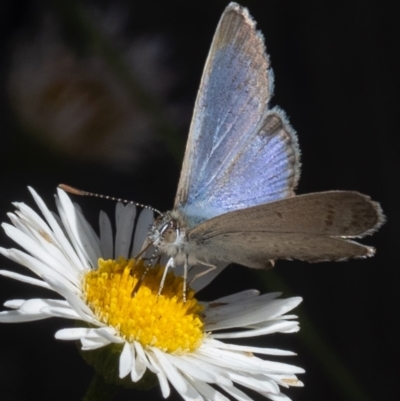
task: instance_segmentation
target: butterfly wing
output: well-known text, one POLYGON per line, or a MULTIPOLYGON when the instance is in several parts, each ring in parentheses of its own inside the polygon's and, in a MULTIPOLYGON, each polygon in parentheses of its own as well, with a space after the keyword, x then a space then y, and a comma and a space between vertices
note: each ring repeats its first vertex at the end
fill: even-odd
POLYGON ((244 8, 232 3, 225 10, 218 25, 206 63, 196 102, 175 202, 175 208, 180 209, 189 217, 195 217, 201 221, 234 210, 276 200, 292 195, 299 177, 299 154, 296 135, 288 123, 282 111, 276 109, 268 110, 268 101, 272 94, 272 73, 261 34, 255 30, 255 23, 244 8))
POLYGON ((344 191, 330 191, 303 195, 228 213, 209 220, 199 225, 189 232, 189 240, 198 256, 209 257, 204 252, 208 253, 217 259, 241 264, 249 267, 260 268, 267 266, 270 259, 296 259, 314 262, 328 260, 341 260, 356 257, 372 256, 375 252, 373 248, 349 240, 346 238, 362 237, 375 231, 384 221, 384 216, 378 203, 371 201, 369 197, 356 192, 344 191))

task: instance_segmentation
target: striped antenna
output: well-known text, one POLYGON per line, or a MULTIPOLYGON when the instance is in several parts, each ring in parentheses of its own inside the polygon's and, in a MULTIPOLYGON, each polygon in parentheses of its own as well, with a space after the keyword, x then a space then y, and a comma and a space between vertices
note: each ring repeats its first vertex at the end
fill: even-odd
POLYGON ((58 187, 63 190, 69 193, 81 196, 88 196, 95 197, 103 199, 112 200, 117 202, 121 202, 127 204, 134 204, 138 207, 151 210, 161 216, 165 216, 160 211, 150 206, 145 205, 131 201, 106 195, 97 194, 95 193, 89 192, 72 187, 68 185, 63 184, 59 184, 58 187))

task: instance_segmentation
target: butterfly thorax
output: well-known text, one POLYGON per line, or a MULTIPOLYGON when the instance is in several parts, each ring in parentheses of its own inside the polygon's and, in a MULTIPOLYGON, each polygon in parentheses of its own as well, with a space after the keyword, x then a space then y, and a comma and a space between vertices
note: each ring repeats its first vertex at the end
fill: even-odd
MULTIPOLYGON (((149 230, 148 237, 155 247, 157 247, 161 253, 164 253, 175 259, 180 259, 184 257, 184 255, 189 253, 187 237, 187 222, 183 215, 178 211, 174 210, 168 212, 161 216, 155 219, 149 230)), ((181 263, 181 260, 176 260, 176 262, 181 263)))

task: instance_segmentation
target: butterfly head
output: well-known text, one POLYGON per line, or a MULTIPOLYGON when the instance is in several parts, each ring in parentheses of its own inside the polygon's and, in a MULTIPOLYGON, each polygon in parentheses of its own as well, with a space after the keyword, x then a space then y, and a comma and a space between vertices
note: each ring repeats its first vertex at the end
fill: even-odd
POLYGON ((157 217, 154 221, 149 230, 148 237, 154 246, 158 247, 160 251, 173 257, 183 249, 186 243, 186 224, 181 214, 175 211, 171 211, 157 217))

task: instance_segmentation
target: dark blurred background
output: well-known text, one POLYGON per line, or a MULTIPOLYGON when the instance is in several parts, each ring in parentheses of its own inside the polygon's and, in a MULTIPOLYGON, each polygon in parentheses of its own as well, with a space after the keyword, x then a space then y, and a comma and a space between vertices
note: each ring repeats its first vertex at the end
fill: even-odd
MULTIPOLYGON (((399 319, 399 196, 399 31, 400 3, 396 1, 243 0, 263 32, 275 75, 275 95, 272 102, 285 110, 298 133, 303 165, 298 193, 338 189, 361 191, 381 202, 388 220, 378 233, 364 241, 377 247, 376 257, 366 260, 310 265, 306 263, 279 261, 273 271, 257 275, 248 269, 231 266, 201 294, 205 300, 251 287, 266 291, 284 291, 283 296, 300 295, 305 299, 298 312, 302 329, 299 334, 279 334, 256 339, 255 344, 293 350, 299 355, 281 360, 305 367, 304 388, 285 391, 293 400, 391 400, 397 398, 399 347, 398 335, 399 319)), ((14 201, 32 202, 26 187, 30 184, 52 205, 56 185, 62 182, 92 191, 130 199, 166 210, 172 206, 193 106, 203 67, 216 25, 227 1, 73 1, 5 0, 0 3, 0 103, 0 205, 1 221, 5 221, 14 201)), ((85 365, 73 344, 54 340, 54 331, 72 323, 56 319, 42 322, 0 326, 0 399, 17 401, 35 398, 43 400, 81 400, 92 377, 92 369, 85 365)), ((47 292, 4 278, 0 278, 0 300, 50 296, 47 292)), ((114 203, 81 197, 78 202, 95 226, 99 209, 114 212, 114 203)), ((156 387, 151 393, 122 391, 114 400, 162 398, 156 387)), ((24 271, 3 257, 0 267, 24 271)), ((14 246, 2 232, 1 245, 14 246)))

